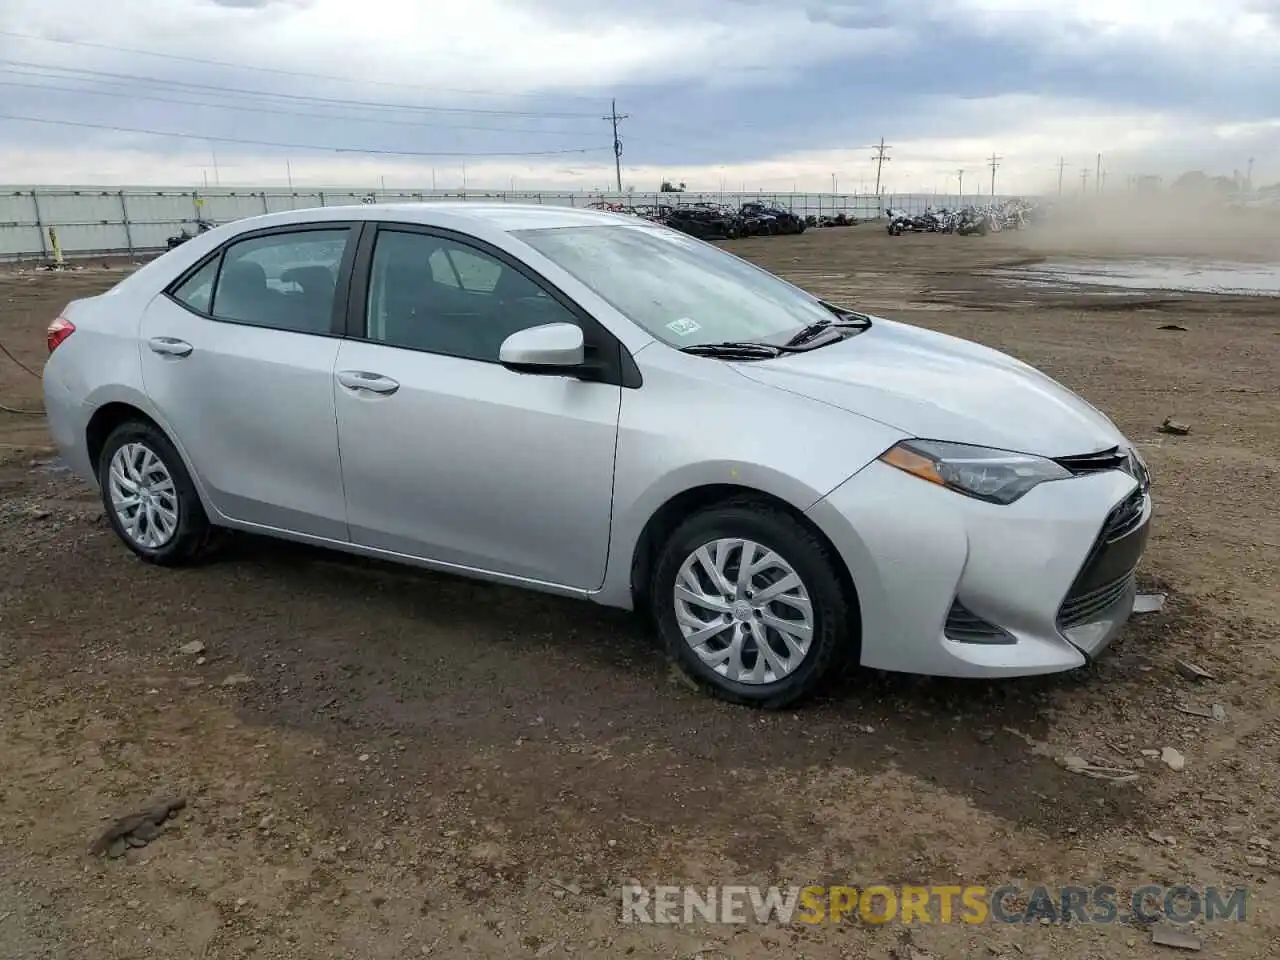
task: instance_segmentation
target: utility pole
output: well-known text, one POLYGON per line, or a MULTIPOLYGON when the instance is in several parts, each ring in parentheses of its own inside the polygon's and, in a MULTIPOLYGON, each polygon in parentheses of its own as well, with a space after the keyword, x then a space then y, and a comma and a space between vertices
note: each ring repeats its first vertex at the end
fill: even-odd
POLYGON ((872 159, 876 160, 877 164, 876 184, 875 191, 877 196, 880 196, 881 174, 883 163, 892 159, 887 155, 886 150, 893 148, 886 145, 883 137, 882 137, 877 148, 877 152, 873 155, 872 159))
POLYGON ((613 149, 615 156, 615 167, 617 191, 622 193, 621 167, 622 143, 619 137, 618 128, 618 121, 630 118, 627 114, 619 115, 616 111, 616 98, 611 101, 611 114, 601 119, 612 122, 613 138, 613 149))
POLYGON ((963 204, 963 183, 964 169, 957 170, 958 180, 959 201, 963 204))
POLYGON ((994 204, 995 192, 996 172, 999 166, 999 161, 1004 158, 999 156, 994 152, 988 160, 988 163, 991 168, 991 193, 992 201, 994 204))
POLYGON ((1095 176, 1095 194, 1100 194, 1101 190, 1102 172, 1102 155, 1100 152, 1097 156, 1095 176))
POLYGON ((1087 194, 1087 184, 1090 172, 1087 167, 1082 167, 1080 172, 1082 187, 1082 195, 1087 194))
POLYGON ((291 162, 287 157, 285 161, 287 177, 288 187, 292 193, 293 185, 291 169, 291 162))
POLYGON ((1248 160, 1246 179, 1246 187, 1251 193, 1252 189, 1252 171, 1254 164, 1255 158, 1251 156, 1248 160))
POLYGON ((1058 164, 1058 196, 1061 196, 1063 191, 1063 178, 1065 166, 1065 159, 1061 155, 1058 164))

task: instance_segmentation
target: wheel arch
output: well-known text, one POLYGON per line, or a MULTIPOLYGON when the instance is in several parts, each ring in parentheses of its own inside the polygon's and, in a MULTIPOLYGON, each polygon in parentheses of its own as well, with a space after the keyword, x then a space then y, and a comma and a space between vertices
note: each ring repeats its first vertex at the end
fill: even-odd
POLYGON ((123 401, 110 401, 97 408, 86 425, 85 432, 86 450, 92 467, 97 472, 102 451, 107 439, 113 431, 123 423, 134 421, 139 421, 149 424, 169 437, 167 432, 154 418, 133 404, 123 401))
POLYGON ((221 515, 211 508, 211 504, 199 475, 182 445, 160 419, 128 399, 112 399, 104 402, 94 410, 85 427, 86 451, 95 479, 98 475, 100 455, 107 439, 113 431, 123 423, 133 421, 145 423, 155 428, 171 443, 178 454, 206 513, 211 518, 221 515))
POLYGON ((854 643, 860 643, 862 619, 857 587, 843 557, 825 531, 798 507, 782 497, 751 486, 728 483, 707 483, 688 488, 669 497, 650 515, 634 545, 629 573, 632 603, 635 610, 645 610, 647 591, 658 554, 666 540, 685 519, 701 511, 734 501, 751 500, 780 509, 819 540, 830 554, 837 578, 852 610, 852 621, 859 630, 854 643))

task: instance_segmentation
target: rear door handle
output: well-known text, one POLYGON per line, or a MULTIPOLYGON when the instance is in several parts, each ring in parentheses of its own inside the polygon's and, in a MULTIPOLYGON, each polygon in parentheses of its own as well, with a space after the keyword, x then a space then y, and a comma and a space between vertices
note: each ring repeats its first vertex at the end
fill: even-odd
POLYGON ((170 337, 154 337, 149 339, 148 346, 154 352, 161 355, 177 357, 184 357, 190 354, 193 349, 192 345, 182 340, 170 337))
POLYGON ((383 395, 389 395, 395 393, 399 388, 399 383, 393 379, 374 373, 362 371, 339 371, 336 376, 341 385, 351 390, 366 391, 383 395))

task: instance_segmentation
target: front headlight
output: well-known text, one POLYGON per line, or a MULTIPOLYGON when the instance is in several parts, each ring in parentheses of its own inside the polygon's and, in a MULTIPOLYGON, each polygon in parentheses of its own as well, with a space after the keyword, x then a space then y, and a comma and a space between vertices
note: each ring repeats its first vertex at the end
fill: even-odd
POLYGON ((932 440, 913 439, 900 442, 880 456, 881 461, 913 475, 970 497, 998 504, 1010 504, 1043 482, 1069 478, 1073 475, 1065 468, 1047 458, 986 447, 932 440))
POLYGON ((1145 460, 1135 447, 1130 447, 1128 453, 1131 474, 1138 482, 1141 490, 1146 493, 1150 486, 1150 477, 1149 468, 1145 460))

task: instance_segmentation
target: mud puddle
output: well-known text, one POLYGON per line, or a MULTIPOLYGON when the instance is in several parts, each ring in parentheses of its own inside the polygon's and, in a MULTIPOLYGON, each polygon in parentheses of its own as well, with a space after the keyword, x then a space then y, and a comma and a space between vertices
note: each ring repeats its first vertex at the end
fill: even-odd
POLYGON ((1149 258, 1125 261, 1076 258, 1046 260, 1039 263, 998 268, 990 273, 992 277, 1019 285, 1046 288, 1087 287, 1107 289, 1114 292, 1157 291, 1271 297, 1280 296, 1280 265, 1176 258, 1149 258))

